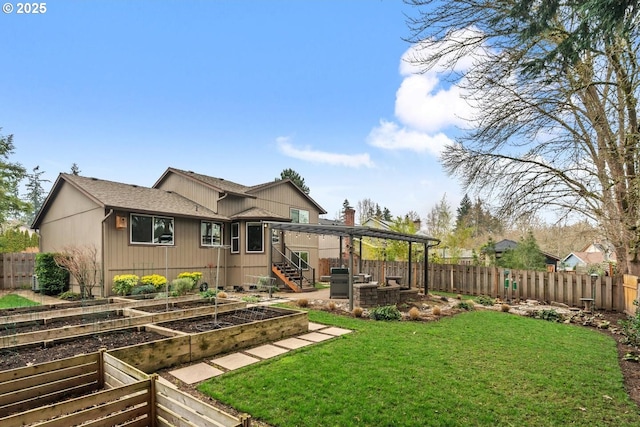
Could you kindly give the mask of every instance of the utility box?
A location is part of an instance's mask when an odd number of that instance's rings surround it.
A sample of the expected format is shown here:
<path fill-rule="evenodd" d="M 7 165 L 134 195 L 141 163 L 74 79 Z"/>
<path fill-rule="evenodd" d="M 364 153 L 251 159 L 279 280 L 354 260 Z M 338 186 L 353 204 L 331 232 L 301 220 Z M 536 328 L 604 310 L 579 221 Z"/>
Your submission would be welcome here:
<path fill-rule="evenodd" d="M 341 268 L 333 267 L 330 271 L 330 298 L 349 298 L 349 275 L 350 273 L 348 268 Z"/>

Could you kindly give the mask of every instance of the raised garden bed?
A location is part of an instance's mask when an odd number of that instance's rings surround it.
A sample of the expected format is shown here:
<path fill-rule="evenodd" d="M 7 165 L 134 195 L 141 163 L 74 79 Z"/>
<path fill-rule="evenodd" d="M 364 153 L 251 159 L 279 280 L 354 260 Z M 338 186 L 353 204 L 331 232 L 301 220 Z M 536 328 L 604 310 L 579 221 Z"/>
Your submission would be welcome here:
<path fill-rule="evenodd" d="M 207 307 L 214 308 L 216 305 L 215 299 L 203 299 L 187 301 L 169 301 L 168 304 L 160 300 L 156 300 L 156 304 L 152 305 L 138 306 L 137 310 L 153 313 L 159 313 L 167 311 L 167 306 L 169 310 L 184 310 L 196 308 Z M 224 299 L 219 299 L 217 303 L 218 307 L 220 307 L 229 304 L 236 303 L 236 302 Z M 247 303 L 243 303 L 245 307 Z"/>
<path fill-rule="evenodd" d="M 102 348 L 109 350 L 157 340 L 167 339 L 165 335 L 144 328 L 140 330 L 136 329 L 124 329 L 83 336 L 79 336 L 41 343 L 33 345 L 0 349 L 0 370 L 12 369 L 27 366 L 34 364 L 52 361 L 70 357 L 84 353 L 95 352 Z"/>
<path fill-rule="evenodd" d="M 26 333 L 36 331 L 40 331 L 44 329 L 50 329 L 74 326 L 123 318 L 122 314 L 117 311 L 99 311 L 101 312 L 89 313 L 78 315 L 47 318 L 8 323 L 5 324 L 0 327 L 0 336 Z"/>
<path fill-rule="evenodd" d="M 180 331 L 186 333 L 195 334 L 219 329 L 226 328 L 248 323 L 276 318 L 284 316 L 281 310 L 265 307 L 258 306 L 224 313 L 220 313 L 214 317 L 209 316 L 203 317 L 185 318 L 169 322 L 160 323 L 159 325 L 166 328 Z"/>
<path fill-rule="evenodd" d="M 174 322 L 161 322 L 157 324 L 158 330 L 175 331 L 184 335 L 160 341 L 122 348 L 110 352 L 113 356 L 147 373 L 152 373 L 164 368 L 200 360 L 206 357 L 250 347 L 296 335 L 308 331 L 308 317 L 306 312 L 268 307 L 271 317 L 241 322 L 216 329 L 215 322 L 220 323 L 225 316 L 220 314 L 216 316 L 199 316 Z M 255 313 L 246 313 L 249 309 L 237 310 L 232 313 L 238 319 L 246 314 L 255 316 Z M 197 331 L 188 334 L 173 328 L 179 328 L 183 330 L 193 330 Z"/>

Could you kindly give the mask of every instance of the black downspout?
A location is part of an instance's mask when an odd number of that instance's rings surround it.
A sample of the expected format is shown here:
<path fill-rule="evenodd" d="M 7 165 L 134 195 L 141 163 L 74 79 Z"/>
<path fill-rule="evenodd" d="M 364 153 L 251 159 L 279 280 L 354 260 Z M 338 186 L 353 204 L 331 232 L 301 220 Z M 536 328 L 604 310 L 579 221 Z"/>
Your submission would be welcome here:
<path fill-rule="evenodd" d="M 425 254 L 424 267 L 425 265 L 424 272 L 424 295 L 427 296 L 428 294 L 428 259 L 429 251 L 428 253 L 429 246 L 426 242 L 425 245 Z"/>
<path fill-rule="evenodd" d="M 412 243 L 413 242 L 409 241 L 409 245 L 408 262 L 409 271 L 408 274 L 408 288 L 411 289 L 412 277 Z"/>

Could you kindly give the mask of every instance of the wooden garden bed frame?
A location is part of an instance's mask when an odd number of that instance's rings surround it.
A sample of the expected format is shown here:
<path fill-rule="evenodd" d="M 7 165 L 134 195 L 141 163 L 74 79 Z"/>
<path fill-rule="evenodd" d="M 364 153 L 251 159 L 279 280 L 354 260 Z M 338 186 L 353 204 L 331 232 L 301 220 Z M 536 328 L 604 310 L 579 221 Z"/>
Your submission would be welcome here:
<path fill-rule="evenodd" d="M 28 425 L 52 427 L 75 425 L 94 426 L 121 424 L 128 427 L 155 426 L 168 427 L 188 425 L 215 427 L 249 427 L 251 420 L 249 416 L 235 417 L 174 388 L 156 375 L 148 375 L 103 351 L 47 363 L 0 372 L 0 425 Z"/>
<path fill-rule="evenodd" d="M 151 313 L 136 309 L 141 305 L 116 309 L 112 306 L 103 306 L 103 311 L 92 310 L 81 314 L 76 314 L 73 308 L 74 315 L 65 309 L 63 313 L 52 313 L 46 318 L 23 320 L 17 320 L 12 323 L 4 324 L 18 327 L 21 323 L 46 322 L 50 320 L 65 319 L 107 312 L 113 312 L 125 316 L 117 319 L 99 321 L 78 325 L 10 335 L 0 336 L 0 348 L 8 348 L 22 345 L 42 343 L 70 337 L 97 333 L 172 320 L 206 314 L 212 314 L 215 308 L 210 305 L 195 308 L 158 313 Z M 223 313 L 240 309 L 246 307 L 246 302 L 227 301 L 218 303 L 217 312 Z M 158 305 L 157 301 L 151 306 Z"/>

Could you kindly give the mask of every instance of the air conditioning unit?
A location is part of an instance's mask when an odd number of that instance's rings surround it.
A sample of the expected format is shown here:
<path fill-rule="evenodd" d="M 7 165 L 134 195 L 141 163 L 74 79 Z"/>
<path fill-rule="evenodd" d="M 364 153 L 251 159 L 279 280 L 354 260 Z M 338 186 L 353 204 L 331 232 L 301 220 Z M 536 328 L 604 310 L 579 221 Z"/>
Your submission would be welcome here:
<path fill-rule="evenodd" d="M 116 229 L 126 229 L 127 225 L 127 220 L 126 216 L 124 216 L 116 215 L 115 220 L 116 218 Z"/>

